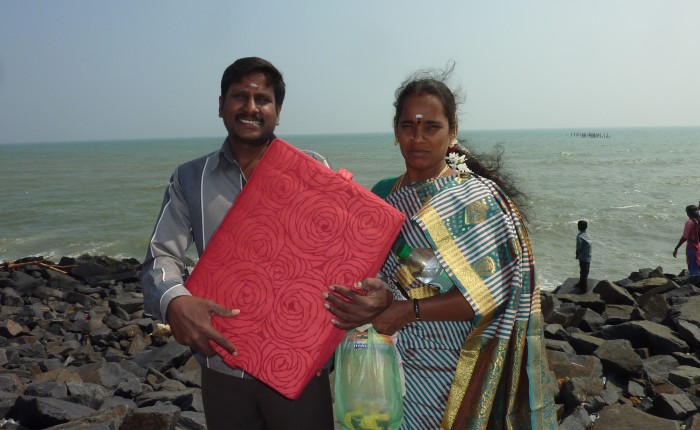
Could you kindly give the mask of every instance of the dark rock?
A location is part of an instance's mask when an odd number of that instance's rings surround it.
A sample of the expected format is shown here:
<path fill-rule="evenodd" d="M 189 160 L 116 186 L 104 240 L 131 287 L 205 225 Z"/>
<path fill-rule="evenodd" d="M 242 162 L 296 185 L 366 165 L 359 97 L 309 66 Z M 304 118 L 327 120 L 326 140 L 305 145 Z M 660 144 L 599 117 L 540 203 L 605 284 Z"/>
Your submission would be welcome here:
<path fill-rule="evenodd" d="M 580 308 L 576 313 L 574 321 L 573 320 L 571 324 L 587 332 L 592 332 L 596 331 L 605 324 L 605 319 L 601 315 L 594 311 L 588 308 Z"/>
<path fill-rule="evenodd" d="M 632 380 L 628 382 L 627 393 L 630 396 L 639 397 L 639 398 L 647 396 L 646 395 L 646 390 L 645 386 L 635 381 Z"/>
<path fill-rule="evenodd" d="M 67 400 L 95 409 L 99 409 L 107 398 L 111 396 L 111 392 L 106 388 L 100 385 L 91 383 L 86 383 L 70 380 L 65 383 L 68 393 Z"/>
<path fill-rule="evenodd" d="M 185 410 L 189 409 L 193 402 L 193 389 L 189 389 L 186 391 L 158 391 L 143 393 L 135 398 L 134 400 L 139 407 L 152 406 L 159 403 L 172 404 L 178 406 L 180 409 Z"/>
<path fill-rule="evenodd" d="M 160 348 L 147 350 L 134 356 L 131 360 L 141 367 L 146 368 L 150 367 L 157 370 L 162 373 L 173 367 L 178 367 L 185 363 L 192 355 L 190 348 L 173 341 Z"/>
<path fill-rule="evenodd" d="M 545 318 L 545 322 L 548 324 L 559 324 L 566 328 L 571 325 L 575 318 L 578 307 L 573 303 L 562 303 L 561 305 L 551 311 Z"/>
<path fill-rule="evenodd" d="M 655 277 L 653 278 L 648 278 L 637 281 L 625 286 L 624 288 L 633 295 L 641 295 L 656 288 L 656 291 L 669 291 L 678 288 L 678 285 L 672 281 L 664 277 Z"/>
<path fill-rule="evenodd" d="M 180 410 L 177 406 L 171 405 L 159 404 L 154 406 L 135 409 L 124 420 L 119 430 L 174 430 L 179 420 Z"/>
<path fill-rule="evenodd" d="M 0 336 L 7 338 L 11 338 L 16 336 L 22 333 L 24 329 L 21 325 L 13 321 L 8 319 L 0 322 Z"/>
<path fill-rule="evenodd" d="M 700 384 L 700 368 L 683 365 L 680 365 L 674 369 L 669 372 L 668 376 L 668 380 L 672 383 L 676 385 L 681 388 L 686 388 L 695 385 Z"/>
<path fill-rule="evenodd" d="M 570 335 L 566 332 L 561 324 L 547 324 L 544 329 L 545 338 L 553 339 L 558 340 L 567 340 Z"/>
<path fill-rule="evenodd" d="M 585 356 L 568 354 L 563 352 L 553 351 L 547 350 L 547 358 L 550 370 L 554 372 L 557 378 L 575 377 L 579 376 L 593 378 L 600 378 L 603 374 L 602 364 L 598 358 L 593 356 Z"/>
<path fill-rule="evenodd" d="M 670 355 L 677 360 L 680 365 L 685 365 L 700 368 L 700 359 L 696 355 L 689 353 L 683 353 L 677 352 Z"/>
<path fill-rule="evenodd" d="M 109 299 L 109 305 L 111 310 L 116 313 L 119 310 L 126 313 L 127 315 L 135 312 L 143 308 L 143 297 L 119 297 L 117 298 Z"/>
<path fill-rule="evenodd" d="M 599 378 L 577 377 L 566 379 L 560 388 L 560 396 L 558 400 L 570 407 L 575 407 L 582 404 L 588 404 L 592 402 L 594 398 L 600 395 L 605 390 L 603 380 Z"/>
<path fill-rule="evenodd" d="M 659 394 L 654 400 L 654 409 L 658 416 L 674 420 L 681 420 L 696 412 L 697 409 L 694 403 L 684 394 Z"/>
<path fill-rule="evenodd" d="M 190 411 L 182 411 L 176 427 L 186 430 L 207 430 L 206 422 L 205 418 L 204 413 L 200 412 Z M 560 425 L 560 430 L 563 428 Z"/>
<path fill-rule="evenodd" d="M 46 381 L 44 382 L 40 382 L 27 385 L 24 395 L 38 397 L 49 397 L 61 399 L 65 399 L 67 396 L 67 386 L 63 383 L 58 383 L 51 381 Z"/>
<path fill-rule="evenodd" d="M 4 392 L 0 390 L 0 422 L 5 416 L 6 418 L 8 413 L 14 405 L 16 401 L 20 394 Z"/>
<path fill-rule="evenodd" d="M 604 342 L 604 340 L 594 336 L 588 334 L 582 333 L 575 333 L 570 336 L 569 341 L 570 344 L 576 352 L 577 354 L 584 355 L 592 355 L 595 350 Z"/>
<path fill-rule="evenodd" d="M 24 272 L 16 271 L 11 274 L 9 279 L 13 281 L 15 291 L 21 296 L 28 296 L 33 295 L 34 290 L 38 287 L 45 285 L 45 281 L 36 278 Z"/>
<path fill-rule="evenodd" d="M 4 306 L 15 307 L 20 307 L 24 305 L 24 301 L 20 295 L 17 291 L 17 287 L 4 287 L 0 292 L 0 305 Z"/>
<path fill-rule="evenodd" d="M 92 363 L 81 366 L 78 371 L 83 381 L 100 385 L 108 389 L 113 390 L 117 388 L 119 384 L 130 379 L 138 379 L 135 375 L 129 372 L 117 363 Z"/>
<path fill-rule="evenodd" d="M 667 379 L 670 372 L 679 366 L 678 360 L 669 355 L 661 355 L 659 356 L 655 356 L 642 360 L 645 373 L 650 377 L 652 382 L 657 381 L 662 381 Z"/>
<path fill-rule="evenodd" d="M 584 407 L 577 407 L 568 415 L 563 419 L 559 425 L 559 430 L 579 430 L 588 428 L 592 422 L 590 416 Z"/>
<path fill-rule="evenodd" d="M 654 354 L 666 354 L 674 352 L 685 352 L 689 350 L 687 343 L 680 339 L 675 334 L 669 327 L 648 321 L 634 321 L 612 326 L 604 326 L 596 334 L 606 339 L 629 339 L 635 348 L 650 346 Z"/>
<path fill-rule="evenodd" d="M 593 290 L 606 305 L 622 305 L 633 306 L 637 304 L 634 298 L 627 290 L 611 282 L 603 280 L 604 281 L 599 282 Z"/>
<path fill-rule="evenodd" d="M 65 257 L 60 260 L 59 265 L 64 266 L 71 266 L 69 270 L 70 275 L 71 275 L 87 282 L 90 278 L 98 276 L 111 274 L 109 268 L 95 262 L 86 260 L 67 258 Z"/>
<path fill-rule="evenodd" d="M 19 396 L 12 409 L 8 413 L 8 417 L 16 420 L 30 428 L 44 428 L 60 424 L 83 417 L 95 411 L 91 408 L 59 399 L 25 396 Z"/>
<path fill-rule="evenodd" d="M 606 306 L 606 309 L 603 315 L 606 325 L 614 325 L 630 321 L 644 318 L 644 314 L 636 306 L 624 305 L 617 305 L 613 304 Z"/>
<path fill-rule="evenodd" d="M 592 430 L 608 430 L 612 429 L 619 430 L 638 430 L 642 429 L 665 430 L 680 430 L 680 426 L 676 421 L 657 417 L 644 412 L 633 407 L 621 405 L 612 405 L 602 409 L 599 414 L 599 418 L 593 423 Z"/>
<path fill-rule="evenodd" d="M 643 311 L 647 320 L 660 324 L 664 322 L 669 312 L 670 308 L 665 298 L 659 295 L 652 295 L 645 300 L 640 300 L 640 307 Z"/>
<path fill-rule="evenodd" d="M 671 308 L 671 318 L 674 322 L 680 320 L 685 320 L 699 327 L 700 327 L 700 296 L 694 296 L 692 297 L 680 297 L 675 299 Z"/>
<path fill-rule="evenodd" d="M 678 336 L 685 341 L 692 347 L 697 350 L 700 349 L 700 327 L 684 319 L 677 319 L 675 323 L 675 327 L 678 333 Z"/>
<path fill-rule="evenodd" d="M 601 300 L 599 295 L 591 293 L 587 293 L 585 294 L 558 294 L 557 297 L 561 302 L 566 303 L 573 303 L 580 307 L 590 309 L 599 314 L 605 311 L 605 302 Z"/>
<path fill-rule="evenodd" d="M 551 339 L 545 339 L 545 346 L 547 350 L 558 351 L 574 355 L 576 352 L 572 346 L 568 342 L 564 341 L 557 340 Z"/>
<path fill-rule="evenodd" d="M 617 339 L 604 341 L 600 347 L 593 354 L 598 357 L 603 365 L 604 369 L 609 368 L 615 371 L 634 376 L 639 375 L 643 369 L 642 359 L 635 353 L 630 342 L 624 339 Z"/>
<path fill-rule="evenodd" d="M 686 285 L 682 285 L 678 288 L 665 293 L 663 295 L 669 303 L 673 303 L 676 299 L 684 297 L 688 297 L 700 295 L 700 286 L 687 284 Z"/>
<path fill-rule="evenodd" d="M 64 424 L 57 425 L 49 428 L 48 430 L 115 430 L 120 429 L 124 419 L 134 408 L 128 406 L 124 404 L 119 404 L 106 409 L 102 409 L 77 419 L 72 420 Z"/>

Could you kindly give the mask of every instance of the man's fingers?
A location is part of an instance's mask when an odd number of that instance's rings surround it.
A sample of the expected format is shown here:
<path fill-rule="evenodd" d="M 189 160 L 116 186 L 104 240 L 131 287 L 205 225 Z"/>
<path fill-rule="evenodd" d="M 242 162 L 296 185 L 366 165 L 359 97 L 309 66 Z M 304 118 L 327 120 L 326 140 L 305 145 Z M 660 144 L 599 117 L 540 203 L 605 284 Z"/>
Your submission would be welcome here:
<path fill-rule="evenodd" d="M 215 302 L 211 301 L 209 303 L 209 314 L 216 315 L 224 317 L 232 317 L 238 315 L 241 311 L 238 309 L 230 309 L 222 306 Z"/>
<path fill-rule="evenodd" d="M 214 332 L 210 337 L 211 340 L 226 350 L 229 354 L 236 355 L 237 352 L 233 344 L 226 338 L 218 332 L 214 330 Z"/>

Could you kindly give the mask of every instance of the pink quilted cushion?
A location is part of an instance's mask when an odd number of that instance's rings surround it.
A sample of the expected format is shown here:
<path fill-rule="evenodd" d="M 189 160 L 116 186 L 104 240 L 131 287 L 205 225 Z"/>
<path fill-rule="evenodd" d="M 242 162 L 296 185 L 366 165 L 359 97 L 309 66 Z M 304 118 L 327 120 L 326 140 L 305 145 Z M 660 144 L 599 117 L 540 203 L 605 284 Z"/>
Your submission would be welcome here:
<path fill-rule="evenodd" d="M 241 310 L 240 315 L 232 318 L 212 317 L 212 325 L 235 344 L 239 355 L 233 357 L 217 345 L 212 345 L 230 366 L 242 369 L 291 399 L 299 396 L 308 382 L 333 354 L 344 333 L 330 323 L 331 315 L 323 306 L 322 292 L 331 284 L 350 285 L 364 278 L 375 276 L 398 233 L 404 218 L 402 214 L 351 179 L 349 175 L 335 172 L 280 139 L 275 139 L 270 145 L 248 182 L 211 240 L 185 285 L 194 295 L 208 298 L 228 308 Z"/>

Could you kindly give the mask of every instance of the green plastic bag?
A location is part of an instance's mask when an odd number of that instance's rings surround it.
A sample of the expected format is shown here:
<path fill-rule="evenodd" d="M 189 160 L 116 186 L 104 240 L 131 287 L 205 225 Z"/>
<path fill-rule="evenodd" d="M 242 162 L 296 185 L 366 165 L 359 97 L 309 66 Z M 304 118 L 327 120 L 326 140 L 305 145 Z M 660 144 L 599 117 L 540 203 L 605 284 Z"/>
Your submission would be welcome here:
<path fill-rule="evenodd" d="M 335 353 L 334 408 L 336 417 L 344 430 L 394 430 L 399 428 L 403 417 L 402 389 L 399 362 L 391 337 L 379 334 L 371 326 L 365 331 L 358 329 L 351 330 L 346 333 Z"/>

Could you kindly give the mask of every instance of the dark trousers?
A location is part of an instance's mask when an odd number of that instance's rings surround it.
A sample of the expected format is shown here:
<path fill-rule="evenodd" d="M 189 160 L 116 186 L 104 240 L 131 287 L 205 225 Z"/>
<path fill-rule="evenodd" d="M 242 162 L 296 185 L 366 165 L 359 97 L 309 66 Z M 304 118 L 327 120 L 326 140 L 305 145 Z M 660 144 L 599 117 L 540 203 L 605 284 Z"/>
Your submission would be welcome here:
<path fill-rule="evenodd" d="M 304 429 L 333 430 L 334 426 L 329 379 L 327 370 L 322 371 L 321 376 L 315 377 L 311 380 L 299 398 L 291 400 L 283 396 L 258 380 L 230 376 L 202 367 L 202 396 L 208 430 L 295 430 Z"/>
<path fill-rule="evenodd" d="M 583 261 L 579 261 L 580 271 L 580 277 L 578 287 L 582 292 L 587 290 L 589 270 L 590 268 L 590 262 Z"/>

